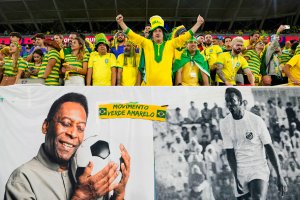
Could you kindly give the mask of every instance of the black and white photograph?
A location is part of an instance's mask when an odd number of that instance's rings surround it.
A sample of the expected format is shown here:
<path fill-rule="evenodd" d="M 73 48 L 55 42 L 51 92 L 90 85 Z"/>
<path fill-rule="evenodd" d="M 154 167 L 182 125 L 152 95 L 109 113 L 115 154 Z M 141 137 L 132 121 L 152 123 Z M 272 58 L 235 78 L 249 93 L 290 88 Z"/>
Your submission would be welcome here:
<path fill-rule="evenodd" d="M 272 200 L 287 199 L 300 199 L 300 140 L 299 136 L 300 132 L 300 97 L 298 88 L 242 87 L 229 87 L 212 90 L 192 90 L 172 101 L 172 105 L 169 105 L 166 123 L 153 122 L 154 129 L 155 175 L 156 200 L 178 199 L 189 200 L 207 200 L 218 199 L 222 200 L 237 199 L 268 199 Z"/>

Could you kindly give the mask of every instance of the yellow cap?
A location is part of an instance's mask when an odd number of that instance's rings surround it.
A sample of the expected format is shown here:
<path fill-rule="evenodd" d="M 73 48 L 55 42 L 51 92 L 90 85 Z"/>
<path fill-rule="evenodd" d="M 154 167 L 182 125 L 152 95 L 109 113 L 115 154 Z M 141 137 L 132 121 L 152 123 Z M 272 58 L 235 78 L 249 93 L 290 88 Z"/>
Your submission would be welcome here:
<path fill-rule="evenodd" d="M 164 27 L 164 21 L 160 16 L 156 15 L 154 16 L 152 16 L 149 21 L 150 21 L 151 26 L 151 30 L 150 30 L 151 32 L 158 28 L 162 28 L 163 30 L 163 31 L 167 32 L 165 28 Z"/>

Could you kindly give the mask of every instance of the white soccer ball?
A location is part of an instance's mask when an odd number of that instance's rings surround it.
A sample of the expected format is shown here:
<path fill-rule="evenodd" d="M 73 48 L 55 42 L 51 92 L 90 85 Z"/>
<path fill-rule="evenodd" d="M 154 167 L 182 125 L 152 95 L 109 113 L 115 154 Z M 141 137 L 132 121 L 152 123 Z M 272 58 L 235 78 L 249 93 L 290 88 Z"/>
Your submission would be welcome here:
<path fill-rule="evenodd" d="M 77 183 L 77 181 L 79 176 L 83 173 L 85 168 L 91 160 L 94 164 L 94 167 L 91 175 L 95 174 L 101 170 L 109 163 L 110 159 L 110 152 L 109 143 L 103 140 L 98 136 L 100 135 L 95 135 L 90 137 L 89 137 L 84 140 L 77 150 L 72 160 L 71 165 L 71 170 L 74 178 Z"/>

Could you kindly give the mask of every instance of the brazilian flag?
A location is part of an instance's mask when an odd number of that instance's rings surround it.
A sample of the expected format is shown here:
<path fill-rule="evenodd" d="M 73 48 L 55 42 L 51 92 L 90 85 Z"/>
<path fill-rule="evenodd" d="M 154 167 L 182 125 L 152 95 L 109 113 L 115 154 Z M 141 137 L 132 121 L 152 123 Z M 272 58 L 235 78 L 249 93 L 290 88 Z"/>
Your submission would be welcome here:
<path fill-rule="evenodd" d="M 156 117 L 159 118 L 166 118 L 166 110 L 157 110 Z"/>
<path fill-rule="evenodd" d="M 101 108 L 100 106 L 99 110 L 99 114 L 100 116 L 107 115 L 107 108 Z"/>

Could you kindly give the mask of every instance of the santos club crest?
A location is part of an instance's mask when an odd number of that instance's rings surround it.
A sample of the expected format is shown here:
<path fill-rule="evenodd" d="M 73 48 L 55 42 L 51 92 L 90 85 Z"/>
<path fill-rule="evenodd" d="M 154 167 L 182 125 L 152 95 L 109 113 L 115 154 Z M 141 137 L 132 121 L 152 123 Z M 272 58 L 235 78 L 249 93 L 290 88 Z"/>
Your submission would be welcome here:
<path fill-rule="evenodd" d="M 246 134 L 246 138 L 249 140 L 253 139 L 253 133 L 251 131 L 247 131 Z"/>

